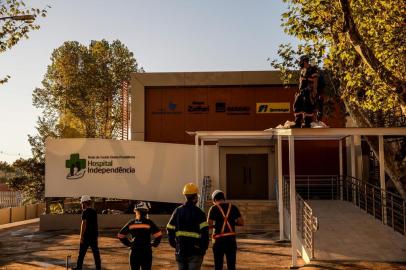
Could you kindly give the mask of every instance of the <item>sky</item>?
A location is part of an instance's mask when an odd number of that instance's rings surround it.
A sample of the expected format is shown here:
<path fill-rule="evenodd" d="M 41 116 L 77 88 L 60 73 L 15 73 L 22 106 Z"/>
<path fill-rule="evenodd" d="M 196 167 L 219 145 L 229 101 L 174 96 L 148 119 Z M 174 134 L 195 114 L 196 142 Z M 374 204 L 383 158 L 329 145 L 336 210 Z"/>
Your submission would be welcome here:
<path fill-rule="evenodd" d="M 10 50 L 0 55 L 0 77 L 12 76 L 8 83 L 0 87 L 0 161 L 11 162 L 21 157 L 26 158 L 31 156 L 28 134 L 36 135 L 35 124 L 42 111 L 32 106 L 32 91 L 37 87 L 41 87 L 41 82 L 49 64 L 51 52 L 65 41 L 77 41 L 88 46 L 90 41 L 105 39 L 109 41 L 119 39 L 133 52 L 138 63 L 148 72 L 269 70 L 272 68 L 266 58 L 276 58 L 279 43 L 297 42 L 283 32 L 280 19 L 287 6 L 280 0 L 109 0 L 28 0 L 27 5 L 41 8 L 50 5 L 47 17 L 39 20 L 42 29 L 30 33 L 30 38 L 22 41 Z"/>

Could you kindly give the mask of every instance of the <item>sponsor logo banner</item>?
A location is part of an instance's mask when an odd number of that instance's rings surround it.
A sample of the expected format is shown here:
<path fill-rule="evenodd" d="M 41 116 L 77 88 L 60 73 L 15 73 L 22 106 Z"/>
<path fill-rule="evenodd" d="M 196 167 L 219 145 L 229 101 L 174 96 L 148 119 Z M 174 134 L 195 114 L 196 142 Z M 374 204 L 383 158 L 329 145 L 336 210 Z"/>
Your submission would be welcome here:
<path fill-rule="evenodd" d="M 275 102 L 271 103 L 256 103 L 256 112 L 257 114 L 270 113 L 290 113 L 290 108 L 291 106 L 289 102 L 283 102 L 277 103 L 279 102 Z"/>

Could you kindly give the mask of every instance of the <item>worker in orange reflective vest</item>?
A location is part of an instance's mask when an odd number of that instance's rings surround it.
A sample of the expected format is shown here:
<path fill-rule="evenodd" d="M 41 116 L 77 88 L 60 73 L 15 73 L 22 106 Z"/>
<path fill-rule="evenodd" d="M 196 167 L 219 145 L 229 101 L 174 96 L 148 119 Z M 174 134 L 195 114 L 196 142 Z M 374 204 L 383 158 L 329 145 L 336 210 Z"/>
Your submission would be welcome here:
<path fill-rule="evenodd" d="M 152 266 L 152 250 L 151 246 L 156 247 L 158 246 L 162 237 L 162 231 L 157 227 L 153 221 L 148 218 L 147 214 L 150 208 L 150 204 L 145 202 L 140 202 L 134 207 L 135 219 L 129 221 L 120 231 L 117 236 L 124 245 L 131 248 L 129 257 L 130 269 L 133 270 L 150 270 Z M 151 235 L 154 237 L 153 241 L 151 243 Z"/>
<path fill-rule="evenodd" d="M 212 193 L 213 206 L 209 209 L 208 218 L 209 227 L 214 229 L 212 236 L 213 246 L 213 250 L 215 265 L 215 270 L 222 270 L 223 266 L 224 254 L 226 257 L 228 270 L 232 270 L 236 269 L 236 256 L 237 248 L 235 226 L 243 226 L 244 222 L 239 210 L 236 206 L 226 202 L 224 192 L 220 190 L 217 190 Z"/>

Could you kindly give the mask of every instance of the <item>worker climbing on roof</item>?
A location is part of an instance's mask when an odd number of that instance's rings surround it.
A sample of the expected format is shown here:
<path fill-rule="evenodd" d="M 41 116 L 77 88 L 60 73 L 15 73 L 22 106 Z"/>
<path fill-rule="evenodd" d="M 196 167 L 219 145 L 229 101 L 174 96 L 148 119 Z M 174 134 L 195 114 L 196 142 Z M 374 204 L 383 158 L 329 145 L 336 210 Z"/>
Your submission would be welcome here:
<path fill-rule="evenodd" d="M 300 57 L 299 64 L 300 68 L 299 88 L 299 92 L 295 96 L 293 107 L 295 116 L 295 123 L 292 127 L 298 128 L 302 128 L 302 123 L 304 120 L 304 128 L 310 128 L 312 123 L 314 119 L 313 118 L 317 112 L 317 121 L 321 121 L 323 110 L 323 102 L 322 93 L 324 86 L 324 80 L 316 66 L 310 64 L 310 59 L 308 55 L 304 55 Z"/>
<path fill-rule="evenodd" d="M 223 264 L 224 254 L 226 257 L 228 270 L 232 270 L 236 269 L 236 256 L 237 248 L 235 226 L 243 226 L 244 222 L 239 210 L 236 206 L 226 202 L 224 192 L 220 190 L 215 190 L 212 195 L 213 205 L 209 210 L 208 217 L 208 223 L 210 228 L 214 228 L 212 236 L 213 246 L 213 250 L 215 265 L 215 270 L 223 270 Z"/>
<path fill-rule="evenodd" d="M 205 213 L 199 208 L 196 205 L 198 201 L 198 195 L 199 191 L 197 186 L 192 183 L 184 185 L 183 194 L 187 200 L 184 204 L 175 209 L 171 217 L 167 226 L 168 236 L 169 242 L 172 247 L 176 249 L 175 255 L 179 270 L 197 270 L 201 268 L 202 262 L 207 249 L 208 248 L 209 238 L 208 226 Z"/>
<path fill-rule="evenodd" d="M 156 247 L 159 245 L 162 237 L 162 232 L 153 221 L 148 218 L 148 213 L 150 208 L 150 204 L 146 202 L 140 202 L 134 206 L 135 219 L 129 221 L 119 232 L 117 236 L 123 244 L 130 248 L 129 261 L 131 270 L 150 270 L 152 266 L 152 250 L 151 246 Z M 151 242 L 151 235 L 153 236 L 153 240 Z"/>

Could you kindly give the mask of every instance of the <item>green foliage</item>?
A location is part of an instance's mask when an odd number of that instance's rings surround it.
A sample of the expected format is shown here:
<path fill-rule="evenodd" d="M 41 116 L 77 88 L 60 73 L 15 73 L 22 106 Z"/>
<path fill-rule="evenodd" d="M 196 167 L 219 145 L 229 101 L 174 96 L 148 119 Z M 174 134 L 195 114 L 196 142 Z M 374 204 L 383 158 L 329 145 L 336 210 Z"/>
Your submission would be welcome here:
<path fill-rule="evenodd" d="M 5 182 L 6 180 L 9 176 L 13 175 L 14 171 L 13 167 L 11 165 L 4 161 L 0 161 L 0 182 Z"/>
<path fill-rule="evenodd" d="M 294 69 L 295 59 L 302 53 L 312 54 L 319 62 L 324 70 L 328 71 L 331 76 L 331 80 L 338 83 L 337 92 L 340 97 L 361 108 L 372 111 L 391 111 L 398 107 L 401 97 L 396 93 L 395 89 L 381 80 L 376 70 L 365 62 L 355 50 L 346 32 L 340 1 L 336 0 L 329 1 L 321 0 L 283 0 L 289 4 L 288 11 L 282 15 L 282 25 L 287 33 L 298 38 L 302 43 L 298 48 L 294 49 L 289 45 L 281 45 L 279 52 L 282 60 L 274 60 L 271 65 L 289 75 L 289 71 Z M 398 78 L 405 78 L 406 70 L 406 63 L 405 59 L 406 51 L 404 44 L 406 33 L 404 25 L 404 14 L 406 14 L 406 2 L 391 0 L 359 0 L 350 2 L 352 15 L 362 40 L 366 46 L 370 48 L 378 60 L 391 72 Z"/>
<path fill-rule="evenodd" d="M 45 166 L 44 162 L 39 161 L 33 158 L 27 159 L 19 159 L 15 161 L 12 165 L 12 169 L 16 172 L 15 176 L 10 178 L 6 179 L 6 183 L 11 189 L 22 192 L 24 194 L 25 202 L 28 203 L 40 201 L 44 200 L 44 182 Z"/>
<path fill-rule="evenodd" d="M 45 17 L 47 15 L 47 11 L 50 7 L 48 6 L 42 9 L 31 7 L 26 7 L 25 1 L 19 0 L 7 0 L 5 1 L 0 1 L 0 28 L 1 26 L 0 35 L 0 53 L 1 53 L 14 46 L 23 38 L 28 38 L 28 33 L 33 30 L 37 30 L 41 27 L 36 23 L 36 18 L 39 16 Z M 17 20 L 7 17 L 20 16 L 23 15 L 33 15 L 36 17 L 32 20 Z M 11 77 L 7 75 L 3 78 L 0 78 L 0 85 L 8 81 L 8 79 Z"/>
<path fill-rule="evenodd" d="M 101 41 L 92 41 L 88 47 L 75 41 L 64 42 L 59 48 L 55 49 L 51 56 L 51 63 L 48 67 L 40 88 L 36 88 L 33 93 L 33 102 L 34 106 L 43 110 L 43 116 L 39 118 L 37 127 L 38 135 L 28 137 L 33 148 L 34 156 L 41 158 L 44 152 L 44 142 L 47 137 L 60 138 L 85 137 L 90 138 L 116 138 L 122 123 L 121 92 L 122 82 L 129 81 L 132 72 L 142 72 L 143 68 L 139 68 L 132 52 L 118 40 L 111 42 L 102 39 Z"/>

